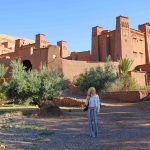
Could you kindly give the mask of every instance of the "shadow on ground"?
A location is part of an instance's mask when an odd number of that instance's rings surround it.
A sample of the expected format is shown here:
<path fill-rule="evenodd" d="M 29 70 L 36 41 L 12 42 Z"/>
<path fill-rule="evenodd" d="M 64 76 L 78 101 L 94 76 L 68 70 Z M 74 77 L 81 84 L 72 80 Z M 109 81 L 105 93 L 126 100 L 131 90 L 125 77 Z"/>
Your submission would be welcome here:
<path fill-rule="evenodd" d="M 0 135 L 0 139 L 3 139 L 2 142 L 7 145 L 7 149 L 16 150 L 22 149 L 43 150 L 81 150 L 79 149 L 86 150 L 135 150 L 149 150 L 150 144 L 150 111 L 144 111 L 134 104 L 129 106 L 125 105 L 121 105 L 109 107 L 102 107 L 101 113 L 98 115 L 99 121 L 99 134 L 98 138 L 89 138 L 88 133 L 87 114 L 81 110 L 66 112 L 64 116 L 59 117 L 55 118 L 37 118 L 22 116 L 17 116 L 7 117 L 3 118 L 5 122 L 0 122 L 1 126 L 17 124 L 22 121 L 24 124 L 33 124 L 38 125 L 42 129 L 33 129 L 25 128 L 23 129 L 16 126 L 15 128 L 6 127 L 6 128 L 1 127 Z"/>

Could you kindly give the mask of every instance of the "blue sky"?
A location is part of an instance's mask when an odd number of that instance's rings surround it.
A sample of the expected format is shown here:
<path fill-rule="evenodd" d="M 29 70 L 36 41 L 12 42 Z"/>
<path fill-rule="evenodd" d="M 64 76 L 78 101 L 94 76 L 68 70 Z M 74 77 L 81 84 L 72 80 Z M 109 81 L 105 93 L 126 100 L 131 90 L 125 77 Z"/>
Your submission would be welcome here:
<path fill-rule="evenodd" d="M 53 44 L 60 40 L 64 40 L 68 42 L 69 50 L 72 51 L 76 51 L 89 50 L 91 47 L 91 28 L 97 25 L 102 26 L 106 29 L 110 29 L 110 30 L 115 28 L 115 22 L 116 16 L 120 15 L 129 16 L 129 23 L 132 28 L 137 28 L 139 24 L 146 22 L 150 22 L 150 0 L 88 0 L 0 0 L 0 34 L 6 34 L 15 36 L 20 37 L 24 37 L 34 39 L 35 34 L 40 33 L 46 34 L 46 39 Z"/>

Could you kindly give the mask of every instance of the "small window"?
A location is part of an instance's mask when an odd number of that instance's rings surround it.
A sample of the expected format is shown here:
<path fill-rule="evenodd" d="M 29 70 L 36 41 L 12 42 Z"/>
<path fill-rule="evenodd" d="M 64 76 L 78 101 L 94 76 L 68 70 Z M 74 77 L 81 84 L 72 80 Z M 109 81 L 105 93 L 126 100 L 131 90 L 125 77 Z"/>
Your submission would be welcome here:
<path fill-rule="evenodd" d="M 135 57 L 137 57 L 137 52 L 133 51 L 134 58 Z"/>
<path fill-rule="evenodd" d="M 139 53 L 142 60 L 143 57 L 143 53 L 142 52 Z"/>
<path fill-rule="evenodd" d="M 133 51 L 134 54 L 137 54 L 137 52 Z"/>

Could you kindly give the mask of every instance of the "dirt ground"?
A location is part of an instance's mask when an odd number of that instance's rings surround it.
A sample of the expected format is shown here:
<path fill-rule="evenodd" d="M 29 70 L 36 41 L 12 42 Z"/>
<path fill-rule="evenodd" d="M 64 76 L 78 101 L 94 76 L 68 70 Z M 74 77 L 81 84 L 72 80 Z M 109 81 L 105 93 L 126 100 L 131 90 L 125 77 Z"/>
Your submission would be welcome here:
<path fill-rule="evenodd" d="M 99 136 L 96 138 L 90 138 L 88 134 L 87 113 L 79 109 L 65 110 L 64 116 L 56 118 L 37 118 L 14 114 L 15 115 L 1 114 L 0 117 L 0 144 L 6 146 L 6 150 L 150 150 L 150 112 L 149 105 L 150 107 L 150 102 L 144 102 L 136 104 L 122 103 L 116 103 L 108 101 L 104 101 L 101 111 L 98 116 L 99 120 Z"/>

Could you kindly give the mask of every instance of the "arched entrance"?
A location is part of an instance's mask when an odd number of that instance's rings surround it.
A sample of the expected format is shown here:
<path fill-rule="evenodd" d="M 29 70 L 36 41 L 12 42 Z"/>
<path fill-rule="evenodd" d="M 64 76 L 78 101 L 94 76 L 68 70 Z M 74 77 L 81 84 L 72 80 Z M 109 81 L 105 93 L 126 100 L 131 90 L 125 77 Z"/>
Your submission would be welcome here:
<path fill-rule="evenodd" d="M 23 60 L 22 62 L 25 67 L 25 70 L 28 71 L 32 70 L 32 65 L 30 61 L 31 60 Z"/>

